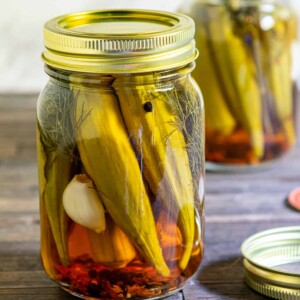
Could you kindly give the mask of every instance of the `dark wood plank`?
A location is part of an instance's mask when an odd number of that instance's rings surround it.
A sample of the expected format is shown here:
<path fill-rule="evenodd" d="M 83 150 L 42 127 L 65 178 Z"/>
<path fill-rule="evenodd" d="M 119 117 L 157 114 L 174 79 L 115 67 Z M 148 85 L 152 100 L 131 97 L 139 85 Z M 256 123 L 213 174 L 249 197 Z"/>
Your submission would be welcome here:
<path fill-rule="evenodd" d="M 58 299 L 71 300 L 79 299 L 75 297 L 62 290 L 54 286 L 44 286 L 46 287 L 30 288 L 17 289 L 15 288 L 0 288 L 0 295 L 2 295 L 1 299 L 10 300 L 31 300 L 35 299 L 42 300 L 54 300 Z"/>

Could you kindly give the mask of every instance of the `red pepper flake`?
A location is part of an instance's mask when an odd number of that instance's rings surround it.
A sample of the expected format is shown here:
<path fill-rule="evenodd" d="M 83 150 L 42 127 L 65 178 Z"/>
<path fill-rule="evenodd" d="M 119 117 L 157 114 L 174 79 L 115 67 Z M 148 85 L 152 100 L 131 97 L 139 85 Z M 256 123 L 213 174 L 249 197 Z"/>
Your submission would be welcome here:
<path fill-rule="evenodd" d="M 294 189 L 289 193 L 288 198 L 288 203 L 295 209 L 299 211 L 300 211 L 300 187 L 298 187 Z"/>
<path fill-rule="evenodd" d="M 167 277 L 163 277 L 157 274 L 156 270 L 148 264 L 140 261 L 136 261 L 121 269 L 114 269 L 108 268 L 94 261 L 87 257 L 82 256 L 74 261 L 71 265 L 67 266 L 58 265 L 56 268 L 58 274 L 56 279 L 67 284 L 70 290 L 82 295 L 107 299 L 128 299 L 134 297 L 146 298 L 165 293 L 182 286 L 186 279 L 180 272 L 175 264 L 170 270 L 170 275 Z"/>

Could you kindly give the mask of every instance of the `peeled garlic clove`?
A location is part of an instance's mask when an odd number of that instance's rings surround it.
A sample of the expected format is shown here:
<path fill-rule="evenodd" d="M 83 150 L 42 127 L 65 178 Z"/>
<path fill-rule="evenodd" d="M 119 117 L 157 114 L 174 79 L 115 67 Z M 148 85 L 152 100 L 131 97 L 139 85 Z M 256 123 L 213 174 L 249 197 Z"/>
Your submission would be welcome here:
<path fill-rule="evenodd" d="M 79 224 L 85 227 L 93 230 L 98 233 L 103 232 L 106 226 L 105 223 L 105 212 L 102 203 L 92 182 L 87 175 L 83 174 L 75 175 L 71 182 L 67 186 L 63 194 L 63 205 L 66 213 L 74 222 Z"/>
<path fill-rule="evenodd" d="M 108 267 L 113 268 L 120 268 L 124 267 L 136 257 L 136 252 L 134 246 L 125 234 L 114 222 L 107 213 L 106 220 L 106 227 L 105 231 L 99 234 L 92 231 L 88 231 L 89 240 L 94 260 Z"/>

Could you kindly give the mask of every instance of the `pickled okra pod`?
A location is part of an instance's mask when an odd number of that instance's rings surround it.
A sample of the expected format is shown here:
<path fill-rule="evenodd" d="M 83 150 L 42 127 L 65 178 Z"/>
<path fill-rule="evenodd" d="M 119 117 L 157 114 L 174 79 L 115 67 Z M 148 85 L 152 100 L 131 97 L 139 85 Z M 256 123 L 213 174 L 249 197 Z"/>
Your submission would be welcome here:
<path fill-rule="evenodd" d="M 38 119 L 37 136 L 38 150 L 41 155 L 39 161 L 39 178 L 43 183 L 40 187 L 40 195 L 42 203 L 42 207 L 45 211 L 47 215 L 59 257 L 63 265 L 69 264 L 67 235 L 68 227 L 68 218 L 64 210 L 62 200 L 63 192 L 75 173 L 77 168 L 78 160 L 76 153 L 76 147 L 74 137 L 74 133 L 71 118 L 70 108 L 74 99 L 72 91 L 67 88 L 60 89 L 50 84 L 44 92 L 48 96 L 46 106 L 40 105 L 38 109 Z"/>
<path fill-rule="evenodd" d="M 82 113 L 88 114 L 88 118 L 81 122 L 77 134 L 77 144 L 81 160 L 85 169 L 89 176 L 93 181 L 107 211 L 113 220 L 124 232 L 130 239 L 146 260 L 153 265 L 157 272 L 164 276 L 169 275 L 169 270 L 164 260 L 155 229 L 155 225 L 149 199 L 144 186 L 137 159 L 130 143 L 120 111 L 118 101 L 112 90 L 98 89 L 92 89 L 87 92 L 84 88 L 78 91 L 75 110 L 76 114 L 76 122 L 78 122 Z"/>
<path fill-rule="evenodd" d="M 159 80 L 152 75 L 131 76 L 130 79 L 135 84 L 129 88 L 126 84 L 127 77 L 118 77 L 114 82 L 114 87 L 119 100 L 120 105 L 125 124 L 136 151 L 142 160 L 141 168 L 153 194 L 170 210 L 170 213 L 177 221 L 183 237 L 183 254 L 179 261 L 179 267 L 184 271 L 189 261 L 194 241 L 194 186 L 187 153 L 185 139 L 177 123 L 172 101 L 170 97 L 171 93 L 162 94 L 154 83 Z"/>
<path fill-rule="evenodd" d="M 276 21 L 273 27 L 268 30 L 261 30 L 261 36 L 263 47 L 264 68 L 270 91 L 273 96 L 276 111 L 279 121 L 285 132 L 289 145 L 293 145 L 296 138 L 293 119 L 293 85 L 291 75 L 292 62 L 291 59 L 291 49 L 293 41 L 296 37 L 295 35 L 296 17 L 281 7 L 277 7 L 274 13 Z"/>
<path fill-rule="evenodd" d="M 46 157 L 41 140 L 41 135 L 39 127 L 37 123 L 36 130 L 37 150 L 38 162 L 37 160 L 38 170 L 39 193 L 40 205 L 40 215 L 41 213 L 40 222 L 41 226 L 48 228 L 51 228 L 51 226 L 47 212 L 45 208 L 44 199 L 44 194 L 46 183 L 45 173 Z M 57 249 L 55 241 L 53 235 L 52 230 L 42 233 L 41 238 L 41 247 L 46 255 L 48 259 L 45 259 L 43 263 L 48 270 L 50 274 L 55 274 L 55 269 L 49 260 L 57 261 L 56 253 L 53 253 L 53 249 Z M 66 253 L 63 248 L 60 252 L 61 261 L 66 264 L 68 261 L 68 257 L 65 255 Z M 56 234 L 57 236 L 56 241 L 58 241 L 60 237 L 60 229 Z"/>
<path fill-rule="evenodd" d="M 216 67 L 217 62 L 211 44 L 212 42 L 210 37 L 207 33 L 207 23 L 209 18 L 211 18 L 211 14 L 208 15 L 206 9 L 199 9 L 198 22 L 198 26 L 195 35 L 197 42 L 197 46 L 201 53 L 200 58 L 197 63 L 197 69 L 201 70 L 198 72 L 193 72 L 193 76 L 196 81 L 201 83 L 204 88 L 202 90 L 205 107 L 205 120 L 207 129 L 213 132 L 217 132 L 225 136 L 230 134 L 235 129 L 236 121 L 229 109 L 223 95 L 222 89 L 224 89 L 222 79 L 219 79 L 220 73 Z"/>
<path fill-rule="evenodd" d="M 47 171 L 45 177 L 47 182 L 44 193 L 44 198 L 45 206 L 57 248 L 62 264 L 66 265 L 69 263 L 68 252 L 67 238 L 68 222 L 67 216 L 65 212 L 63 207 L 62 200 L 63 193 L 71 178 L 74 173 L 72 171 L 72 160 L 68 155 L 52 152 L 47 158 L 47 164 L 45 168 Z"/>

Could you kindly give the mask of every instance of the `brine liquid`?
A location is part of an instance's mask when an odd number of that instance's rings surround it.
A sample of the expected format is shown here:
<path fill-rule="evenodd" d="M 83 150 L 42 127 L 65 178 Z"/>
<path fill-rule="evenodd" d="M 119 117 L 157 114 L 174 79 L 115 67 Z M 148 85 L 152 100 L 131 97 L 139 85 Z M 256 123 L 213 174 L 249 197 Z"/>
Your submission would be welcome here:
<path fill-rule="evenodd" d="M 206 135 L 206 160 L 212 162 L 218 163 L 243 165 L 248 164 L 256 164 L 271 161 L 278 158 L 290 149 L 292 145 L 290 145 L 285 134 L 282 132 L 272 135 L 265 135 L 264 140 L 264 155 L 259 159 L 253 152 L 250 140 L 249 135 L 244 129 L 237 129 L 230 135 L 226 136 L 207 130 Z"/>
<path fill-rule="evenodd" d="M 164 258 L 169 268 L 170 272 L 168 276 L 164 277 L 158 274 L 152 266 L 143 260 L 142 256 L 137 252 L 137 257 L 124 267 L 120 268 L 111 268 L 96 261 L 93 256 L 93 252 L 91 248 L 87 229 L 70 221 L 68 243 L 70 261 L 69 265 L 65 266 L 60 263 L 50 227 L 43 226 L 43 230 L 48 231 L 42 233 L 42 257 L 45 268 L 49 276 L 60 284 L 66 290 L 81 297 L 93 297 L 103 299 L 138 299 L 164 296 L 183 287 L 184 283 L 193 275 L 200 263 L 203 255 L 203 242 L 195 237 L 195 243 L 188 266 L 183 272 L 178 268 L 177 264 L 183 249 L 181 244 L 175 247 L 162 247 Z"/>

